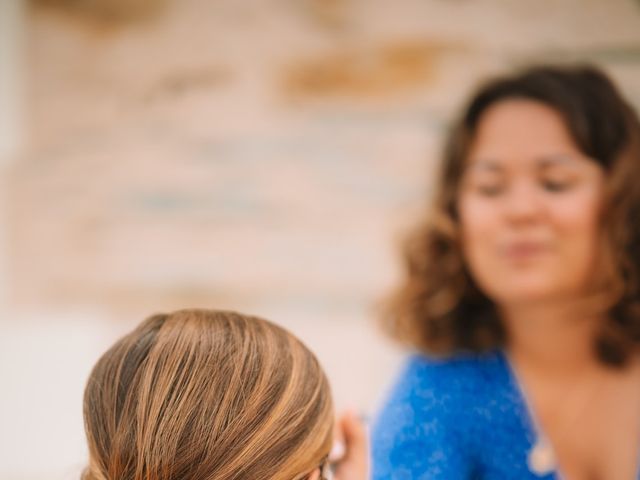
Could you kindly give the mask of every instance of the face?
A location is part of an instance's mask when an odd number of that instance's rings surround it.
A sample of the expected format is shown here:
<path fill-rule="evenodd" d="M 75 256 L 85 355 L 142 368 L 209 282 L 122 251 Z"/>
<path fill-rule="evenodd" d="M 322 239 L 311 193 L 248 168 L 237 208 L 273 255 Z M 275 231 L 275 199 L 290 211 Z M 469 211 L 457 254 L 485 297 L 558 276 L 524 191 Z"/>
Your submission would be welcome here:
<path fill-rule="evenodd" d="M 535 101 L 515 99 L 501 101 L 490 107 L 482 116 L 469 153 L 458 196 L 458 211 L 460 220 L 463 252 L 472 276 L 483 292 L 498 304 L 521 303 L 570 298 L 584 294 L 593 275 L 599 246 L 599 222 L 604 182 L 604 171 L 599 165 L 585 156 L 574 143 L 559 113 L 550 107 Z"/>

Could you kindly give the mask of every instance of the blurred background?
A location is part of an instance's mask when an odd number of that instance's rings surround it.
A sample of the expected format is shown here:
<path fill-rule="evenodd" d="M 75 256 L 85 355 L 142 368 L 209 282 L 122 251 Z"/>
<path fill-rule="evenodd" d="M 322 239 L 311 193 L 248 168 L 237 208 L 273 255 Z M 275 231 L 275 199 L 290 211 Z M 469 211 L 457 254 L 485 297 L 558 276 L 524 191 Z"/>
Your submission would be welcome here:
<path fill-rule="evenodd" d="M 81 407 L 84 380 L 102 351 L 150 313 L 194 306 L 233 309 L 264 316 L 291 329 L 314 349 L 330 375 L 339 408 L 351 406 L 372 415 L 401 361 L 403 354 L 376 331 L 376 303 L 399 278 L 399 239 L 426 204 L 443 131 L 470 90 L 485 77 L 532 62 L 593 61 L 607 70 L 636 105 L 640 105 L 640 0 L 0 0 L 0 480 L 76 480 L 85 460 Z"/>

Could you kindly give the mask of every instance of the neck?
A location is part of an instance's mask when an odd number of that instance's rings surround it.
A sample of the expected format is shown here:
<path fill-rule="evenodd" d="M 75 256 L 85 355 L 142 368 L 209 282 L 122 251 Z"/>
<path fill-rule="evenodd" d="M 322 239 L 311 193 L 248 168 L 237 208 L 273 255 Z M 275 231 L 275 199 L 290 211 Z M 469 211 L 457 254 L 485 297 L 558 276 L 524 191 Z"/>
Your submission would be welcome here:
<path fill-rule="evenodd" d="M 501 306 L 500 313 L 507 330 L 508 340 L 507 348 L 512 359 L 523 369 L 550 372 L 559 377 L 563 377 L 581 374 L 592 368 L 600 366 L 594 354 L 593 343 L 601 318 L 596 316 L 584 314 L 568 302 L 540 302 L 540 304 L 522 304 Z"/>

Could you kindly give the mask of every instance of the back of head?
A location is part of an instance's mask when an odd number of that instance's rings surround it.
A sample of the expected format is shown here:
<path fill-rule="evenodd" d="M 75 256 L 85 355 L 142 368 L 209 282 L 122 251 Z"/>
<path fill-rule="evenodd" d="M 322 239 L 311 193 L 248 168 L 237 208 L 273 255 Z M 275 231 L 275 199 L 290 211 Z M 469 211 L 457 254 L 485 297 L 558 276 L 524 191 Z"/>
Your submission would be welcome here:
<path fill-rule="evenodd" d="M 150 317 L 109 349 L 96 364 L 87 383 L 84 400 L 84 415 L 90 458 L 82 480 L 197 480 L 274 479 L 291 480 L 300 478 L 320 464 L 331 448 L 333 413 L 328 381 L 314 355 L 298 340 L 285 330 L 265 320 L 230 312 L 199 310 L 184 310 L 169 314 Z"/>

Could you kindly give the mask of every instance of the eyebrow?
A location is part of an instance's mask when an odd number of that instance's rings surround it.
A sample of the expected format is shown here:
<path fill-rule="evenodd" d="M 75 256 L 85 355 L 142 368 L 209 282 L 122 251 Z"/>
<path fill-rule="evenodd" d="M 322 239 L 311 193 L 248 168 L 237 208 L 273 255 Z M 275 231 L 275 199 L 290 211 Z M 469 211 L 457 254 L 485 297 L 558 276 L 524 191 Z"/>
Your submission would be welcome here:
<path fill-rule="evenodd" d="M 556 155 L 551 155 L 543 157 L 536 159 L 538 166 L 544 167 L 561 164 L 568 164 L 575 163 L 575 159 L 569 155 L 563 154 L 554 154 Z"/>
<path fill-rule="evenodd" d="M 467 170 L 481 170 L 498 171 L 502 171 L 502 166 L 497 161 L 488 159 L 479 159 L 474 161 L 467 165 Z"/>
<path fill-rule="evenodd" d="M 545 168 L 556 165 L 565 165 L 573 163 L 574 159 L 571 155 L 563 154 L 551 154 L 536 158 L 535 161 L 536 167 L 541 168 Z M 503 168 L 499 161 L 491 158 L 479 158 L 468 165 L 467 169 L 474 170 L 484 170 L 494 172 L 499 172 L 503 170 Z"/>

